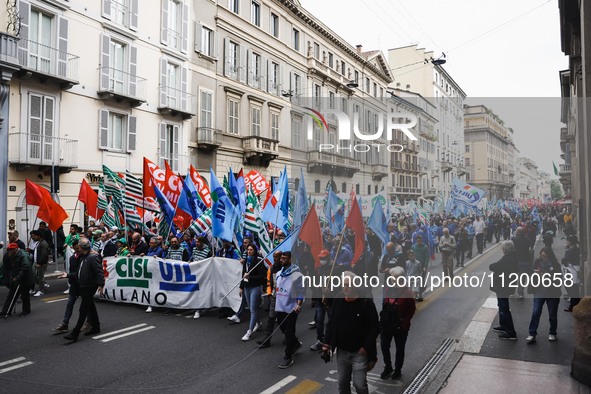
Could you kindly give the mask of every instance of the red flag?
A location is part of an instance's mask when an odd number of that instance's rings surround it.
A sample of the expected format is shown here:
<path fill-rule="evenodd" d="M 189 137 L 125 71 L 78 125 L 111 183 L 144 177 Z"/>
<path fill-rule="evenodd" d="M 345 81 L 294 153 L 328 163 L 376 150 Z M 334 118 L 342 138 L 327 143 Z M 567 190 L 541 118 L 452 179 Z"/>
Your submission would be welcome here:
<path fill-rule="evenodd" d="M 90 186 L 84 178 L 83 180 L 80 189 L 78 197 L 79 201 L 85 204 L 86 210 L 88 215 L 96 219 L 102 216 L 98 209 L 98 195 Z"/>
<path fill-rule="evenodd" d="M 351 205 L 351 211 L 350 211 L 346 221 L 346 226 L 354 231 L 355 235 L 355 253 L 351 265 L 354 266 L 357 262 L 361 256 L 364 250 L 365 245 L 365 229 L 362 216 L 361 211 L 354 192 L 351 193 L 353 201 Z"/>
<path fill-rule="evenodd" d="M 153 188 L 155 182 L 154 181 L 155 174 L 153 173 L 157 170 L 162 172 L 162 178 L 164 178 L 164 172 L 157 167 L 153 162 L 144 157 L 143 172 L 143 193 L 145 197 L 150 197 L 155 198 L 155 194 Z"/>
<path fill-rule="evenodd" d="M 322 234 L 316 209 L 314 204 L 313 204 L 306 217 L 300 229 L 299 235 L 299 239 L 308 244 L 315 261 L 315 266 L 316 268 L 320 266 L 320 260 L 318 256 L 323 248 L 323 243 Z"/>
<path fill-rule="evenodd" d="M 36 216 L 46 222 L 48 227 L 54 232 L 58 230 L 68 216 L 64 209 L 52 199 L 51 194 L 45 189 L 26 179 L 26 198 L 27 204 L 40 206 Z"/>
<path fill-rule="evenodd" d="M 212 201 L 210 194 L 210 190 L 205 180 L 191 164 L 190 166 L 189 173 L 190 177 L 194 184 L 198 193 L 203 201 L 207 207 L 211 207 Z"/>

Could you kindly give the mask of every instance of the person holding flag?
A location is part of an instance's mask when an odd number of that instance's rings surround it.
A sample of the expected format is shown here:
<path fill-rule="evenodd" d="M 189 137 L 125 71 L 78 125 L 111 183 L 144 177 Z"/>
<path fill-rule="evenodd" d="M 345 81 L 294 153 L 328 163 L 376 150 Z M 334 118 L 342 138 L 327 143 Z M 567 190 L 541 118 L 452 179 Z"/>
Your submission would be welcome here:
<path fill-rule="evenodd" d="M 241 261 L 243 265 L 242 274 L 243 278 L 240 284 L 240 297 L 244 296 L 250 312 L 250 321 L 248 330 L 242 338 L 242 341 L 250 341 L 253 333 L 262 328 L 259 316 L 259 310 L 261 301 L 262 287 L 265 283 L 266 279 L 266 273 L 264 264 L 259 256 L 257 247 L 253 244 L 247 246 L 247 257 Z"/>

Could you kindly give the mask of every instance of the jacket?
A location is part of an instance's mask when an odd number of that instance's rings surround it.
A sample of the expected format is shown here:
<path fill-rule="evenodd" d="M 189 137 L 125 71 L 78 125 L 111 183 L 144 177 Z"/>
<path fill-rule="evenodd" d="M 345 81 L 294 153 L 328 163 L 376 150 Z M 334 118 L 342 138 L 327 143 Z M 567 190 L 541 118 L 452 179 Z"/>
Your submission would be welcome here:
<path fill-rule="evenodd" d="M 531 285 L 527 292 L 534 294 L 534 298 L 560 298 L 562 294 L 561 286 L 555 286 L 560 282 L 554 278 L 562 279 L 562 269 L 557 262 L 545 261 L 540 258 L 537 258 L 533 265 L 534 271 L 533 275 L 540 274 L 540 285 L 535 287 Z M 544 278 L 546 276 L 551 281 L 549 286 L 543 286 Z M 537 280 L 532 277 L 531 283 L 537 284 Z M 548 279 L 545 279 L 547 283 Z"/>
<path fill-rule="evenodd" d="M 403 288 L 386 288 L 386 291 L 382 306 L 382 311 L 380 314 L 380 324 L 383 330 L 388 329 L 398 331 L 409 331 L 411 324 L 411 320 L 416 310 L 416 305 L 413 293 L 408 287 Z"/>
<path fill-rule="evenodd" d="M 522 263 L 529 262 L 530 257 L 529 253 L 530 245 L 530 240 L 523 236 L 514 236 L 512 239 L 516 251 L 516 255 L 518 262 Z"/>
<path fill-rule="evenodd" d="M 303 277 L 297 265 L 292 264 L 288 267 L 283 267 L 276 275 L 275 282 L 276 298 L 275 311 L 289 313 L 293 311 L 297 304 L 298 299 L 303 301 L 305 294 L 305 290 L 303 284 Z"/>
<path fill-rule="evenodd" d="M 37 257 L 36 261 L 34 261 L 35 264 L 44 265 L 48 264 L 49 260 L 49 254 L 50 252 L 48 243 L 43 239 L 41 239 L 38 243 L 35 250 L 36 250 L 36 257 Z M 35 254 L 34 253 L 33 251 L 33 257 Z"/>
<path fill-rule="evenodd" d="M 514 293 L 514 287 L 509 287 L 509 283 L 513 280 L 510 275 L 518 272 L 518 263 L 519 261 L 516 253 L 507 253 L 497 262 L 489 265 L 489 269 L 495 274 L 490 290 L 496 293 L 498 298 L 507 298 Z"/>
<path fill-rule="evenodd" d="M 130 251 L 130 255 L 137 255 L 146 254 L 147 251 L 149 247 L 143 240 L 140 240 L 140 242 L 136 244 L 131 243 Z"/>
<path fill-rule="evenodd" d="M 109 240 L 104 246 L 104 247 L 101 252 L 101 254 L 103 258 L 115 256 L 117 252 L 117 247 L 115 243 L 111 240 Z"/>
<path fill-rule="evenodd" d="M 105 282 L 103 269 L 99 255 L 95 253 L 88 253 L 87 255 L 78 255 L 78 262 L 77 271 L 73 271 L 71 266 L 68 276 L 68 280 L 72 283 L 77 283 L 80 288 L 99 287 L 104 286 Z"/>
<path fill-rule="evenodd" d="M 242 274 L 242 278 L 250 270 L 248 281 L 242 280 L 240 284 L 240 289 L 244 289 L 246 287 L 250 287 L 263 286 L 266 282 L 266 268 L 264 264 L 259 257 L 255 256 L 253 262 L 249 265 L 246 258 L 243 264 Z"/>
<path fill-rule="evenodd" d="M 3 285 L 4 285 L 10 288 L 14 285 L 21 285 L 27 287 L 32 287 L 35 283 L 34 275 L 32 267 L 32 263 L 28 253 L 21 249 L 18 249 L 15 255 L 11 257 L 7 254 L 4 255 L 3 260 L 3 264 L 1 269 Z"/>

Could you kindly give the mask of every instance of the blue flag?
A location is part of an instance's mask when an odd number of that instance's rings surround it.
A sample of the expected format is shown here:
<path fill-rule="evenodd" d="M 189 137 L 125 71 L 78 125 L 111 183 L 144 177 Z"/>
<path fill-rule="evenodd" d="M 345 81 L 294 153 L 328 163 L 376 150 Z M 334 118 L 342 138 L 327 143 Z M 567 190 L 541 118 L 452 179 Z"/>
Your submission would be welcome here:
<path fill-rule="evenodd" d="M 308 205 L 308 201 L 305 183 L 303 170 L 304 169 L 300 168 L 300 177 L 297 194 L 295 211 L 294 214 L 294 227 L 300 227 L 309 209 Z"/>
<path fill-rule="evenodd" d="M 333 192 L 331 187 L 329 187 L 328 192 L 328 197 L 326 202 L 325 211 L 325 216 L 330 228 L 332 235 L 336 235 L 338 231 L 337 230 L 337 225 L 335 222 L 335 214 L 337 214 L 338 209 L 338 197 Z"/>
<path fill-rule="evenodd" d="M 384 245 L 388 243 L 390 239 L 390 236 L 388 232 L 387 227 L 388 222 L 382 208 L 381 202 L 378 200 L 374 206 L 373 210 L 368 222 L 368 226 L 382 241 Z"/>
<path fill-rule="evenodd" d="M 235 234 L 235 230 L 238 226 L 239 218 L 238 212 L 226 194 L 222 186 L 219 182 L 212 169 L 210 169 L 210 174 L 212 205 L 212 235 L 215 237 L 230 241 L 232 241 Z"/>

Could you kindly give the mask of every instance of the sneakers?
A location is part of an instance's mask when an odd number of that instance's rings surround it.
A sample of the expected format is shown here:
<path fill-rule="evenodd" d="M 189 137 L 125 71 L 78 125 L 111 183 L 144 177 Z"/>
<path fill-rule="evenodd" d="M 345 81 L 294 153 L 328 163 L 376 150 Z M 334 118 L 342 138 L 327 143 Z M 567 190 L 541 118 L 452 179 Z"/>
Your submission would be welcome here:
<path fill-rule="evenodd" d="M 82 327 L 81 330 L 82 331 L 87 331 L 92 329 L 92 326 L 87 320 Z"/>
<path fill-rule="evenodd" d="M 153 310 L 151 306 L 148 306 L 146 310 L 144 311 L 147 313 L 151 313 Z"/>
<path fill-rule="evenodd" d="M 35 290 L 31 290 L 30 289 L 29 294 L 32 295 L 36 294 Z"/>
<path fill-rule="evenodd" d="M 314 321 L 312 321 L 308 323 L 310 329 L 315 329 L 316 327 L 316 322 Z"/>
<path fill-rule="evenodd" d="M 231 323 L 232 324 L 236 324 L 240 323 L 240 318 L 236 315 L 234 315 L 230 317 L 227 317 L 227 321 L 228 319 Z"/>
<path fill-rule="evenodd" d="M 44 292 L 40 291 L 38 291 L 32 295 L 35 297 L 43 296 L 44 294 Z"/>
<path fill-rule="evenodd" d="M 52 330 L 56 332 L 58 333 L 67 332 L 68 332 L 68 325 L 63 323 L 60 323 L 57 327 Z"/>
<path fill-rule="evenodd" d="M 392 367 L 390 366 L 385 366 L 384 370 L 383 371 L 380 376 L 381 379 L 387 379 L 392 376 L 392 375 L 394 371 Z"/>
<path fill-rule="evenodd" d="M 254 327 L 252 331 L 253 333 L 261 330 L 262 328 L 262 324 L 259 322 L 257 322 Z"/>
<path fill-rule="evenodd" d="M 200 313 L 198 309 L 197 312 L 196 310 L 193 316 L 193 319 L 199 319 L 200 317 Z"/>
<path fill-rule="evenodd" d="M 550 342 L 554 342 L 558 340 L 557 339 L 556 335 L 549 335 L 549 338 L 548 338 Z"/>
<path fill-rule="evenodd" d="M 401 378 L 401 370 L 399 369 L 395 369 L 392 375 L 392 379 L 397 380 Z"/>
<path fill-rule="evenodd" d="M 69 294 L 70 290 L 71 289 L 68 289 L 64 291 L 63 294 Z"/>
<path fill-rule="evenodd" d="M 310 350 L 313 351 L 317 351 L 321 350 L 323 345 L 321 341 L 317 340 L 311 347 L 310 345 Z"/>
<path fill-rule="evenodd" d="M 44 285 L 44 289 L 48 289 L 50 286 L 50 284 L 49 286 L 46 282 Z"/>
<path fill-rule="evenodd" d="M 493 327 L 492 330 L 493 331 L 497 333 L 504 334 L 502 333 L 506 333 L 506 331 L 501 328 L 503 327 L 498 326 L 497 327 Z"/>
<path fill-rule="evenodd" d="M 531 343 L 535 343 L 536 341 L 536 337 L 531 335 L 526 338 L 526 343 L 531 344 Z"/>
<path fill-rule="evenodd" d="M 251 340 L 252 332 L 251 330 L 248 330 L 245 335 L 240 339 L 245 342 L 247 341 L 249 341 Z"/>
<path fill-rule="evenodd" d="M 517 338 L 515 334 L 502 333 L 497 336 L 501 339 L 506 340 L 513 340 L 513 341 L 517 340 Z"/>
<path fill-rule="evenodd" d="M 292 354 L 293 355 L 297 353 L 301 348 L 303 345 L 303 343 L 299 341 L 296 344 L 295 348 Z"/>
<path fill-rule="evenodd" d="M 284 369 L 288 368 L 294 364 L 294 362 L 292 358 L 284 358 L 284 361 L 277 367 L 280 369 Z"/>

